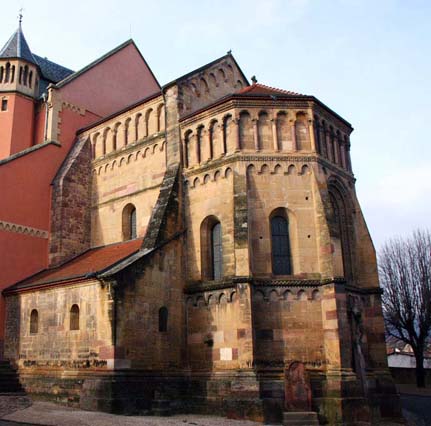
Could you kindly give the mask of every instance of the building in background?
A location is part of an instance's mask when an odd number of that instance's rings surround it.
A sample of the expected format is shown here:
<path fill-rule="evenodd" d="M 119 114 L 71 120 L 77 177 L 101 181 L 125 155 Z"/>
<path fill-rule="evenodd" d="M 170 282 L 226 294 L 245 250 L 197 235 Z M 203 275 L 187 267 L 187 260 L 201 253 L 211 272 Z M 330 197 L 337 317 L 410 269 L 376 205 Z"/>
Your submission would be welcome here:
<path fill-rule="evenodd" d="M 400 417 L 399 401 L 388 369 L 374 248 L 356 197 L 350 158 L 350 124 L 314 97 L 249 82 L 230 53 L 161 87 L 133 42 L 128 41 L 76 73 L 32 53 L 20 27 L 0 52 L 0 191 L 0 247 L 2 260 L 0 285 L 3 289 L 4 357 L 19 368 L 20 380 L 28 391 L 85 408 L 120 412 L 202 411 L 269 421 L 281 420 L 284 411 L 314 410 L 320 422 L 349 425 L 368 424 L 378 418 Z M 291 391 L 300 383 L 302 396 Z"/>

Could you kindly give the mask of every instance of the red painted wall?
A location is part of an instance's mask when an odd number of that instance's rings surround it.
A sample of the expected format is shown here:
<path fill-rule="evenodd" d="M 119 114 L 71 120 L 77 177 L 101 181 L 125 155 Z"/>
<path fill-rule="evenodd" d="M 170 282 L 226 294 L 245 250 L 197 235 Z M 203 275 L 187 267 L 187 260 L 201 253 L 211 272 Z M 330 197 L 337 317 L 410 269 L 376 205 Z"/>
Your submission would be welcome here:
<path fill-rule="evenodd" d="M 0 111 L 0 160 L 21 151 L 31 146 L 33 141 L 34 106 L 34 100 L 18 94 L 12 93 L 8 95 L 8 107 L 7 111 Z"/>
<path fill-rule="evenodd" d="M 42 104 L 35 108 L 36 109 L 35 114 L 35 120 L 34 131 L 33 144 L 43 143 L 45 134 L 46 114 L 46 104 Z"/>
<path fill-rule="evenodd" d="M 87 112 L 82 115 L 66 107 L 60 112 L 59 141 L 62 146 L 48 145 L 0 165 L 0 220 L 48 231 L 50 226 L 51 204 L 51 182 L 73 144 L 77 130 L 160 90 L 158 85 L 134 44 L 128 44 L 122 49 L 56 91 L 62 100 L 73 105 L 86 108 Z M 48 240 L 41 238 L 0 230 L 0 290 L 48 266 Z M 0 133 L 6 142 L 16 139 L 22 145 L 16 145 L 18 151 L 31 146 L 33 141 L 42 142 L 45 126 L 44 107 L 35 114 L 33 104 L 26 103 L 22 96 L 15 96 L 12 105 L 16 114 L 12 124 L 11 115 L 0 116 Z M 4 331 L 4 309 L 0 302 L 0 358 Z M 6 157 L 10 154 L 5 149 Z"/>
<path fill-rule="evenodd" d="M 69 83 L 60 89 L 64 97 L 76 105 L 85 105 L 88 110 L 102 116 L 106 116 L 159 91 L 160 87 L 134 44 L 130 44 L 125 47 Z"/>

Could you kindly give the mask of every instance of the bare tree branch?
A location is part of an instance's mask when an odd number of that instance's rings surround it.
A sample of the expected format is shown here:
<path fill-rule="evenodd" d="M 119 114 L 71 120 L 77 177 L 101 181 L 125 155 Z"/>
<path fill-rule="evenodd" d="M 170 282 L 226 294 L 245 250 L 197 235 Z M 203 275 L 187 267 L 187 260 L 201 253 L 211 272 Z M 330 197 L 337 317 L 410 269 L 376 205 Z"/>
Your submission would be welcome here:
<path fill-rule="evenodd" d="M 388 334 L 410 345 L 416 358 L 416 370 L 417 384 L 421 387 L 425 385 L 423 363 L 426 341 L 431 331 L 431 233 L 427 230 L 416 230 L 410 238 L 403 240 L 399 238 L 388 241 L 383 247 L 379 255 L 379 274 L 383 293 L 382 300 L 384 317 Z"/>

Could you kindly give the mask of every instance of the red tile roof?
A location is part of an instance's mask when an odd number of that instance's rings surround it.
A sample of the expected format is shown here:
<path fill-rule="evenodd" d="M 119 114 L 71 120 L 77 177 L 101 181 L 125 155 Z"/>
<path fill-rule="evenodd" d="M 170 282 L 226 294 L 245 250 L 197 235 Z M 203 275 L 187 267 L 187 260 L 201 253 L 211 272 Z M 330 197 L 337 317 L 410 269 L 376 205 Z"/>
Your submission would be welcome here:
<path fill-rule="evenodd" d="M 258 83 L 255 83 L 242 89 L 236 93 L 243 95 L 278 95 L 303 96 L 307 96 L 302 94 L 294 92 L 281 89 L 275 88 Z"/>
<path fill-rule="evenodd" d="M 56 267 L 46 269 L 6 289 L 6 292 L 37 286 L 42 284 L 62 282 L 74 279 L 83 278 L 94 273 L 100 272 L 113 265 L 121 261 L 140 250 L 143 240 L 143 238 L 128 241 L 90 249 L 65 263 Z"/>

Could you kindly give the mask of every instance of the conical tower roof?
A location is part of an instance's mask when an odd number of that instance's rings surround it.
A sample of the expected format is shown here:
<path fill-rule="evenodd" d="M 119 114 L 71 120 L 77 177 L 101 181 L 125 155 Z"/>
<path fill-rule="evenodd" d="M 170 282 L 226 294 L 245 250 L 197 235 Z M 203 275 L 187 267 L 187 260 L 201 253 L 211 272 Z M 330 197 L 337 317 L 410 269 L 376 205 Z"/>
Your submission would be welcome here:
<path fill-rule="evenodd" d="M 17 58 L 25 60 L 36 65 L 38 64 L 31 51 L 27 43 L 21 28 L 21 22 L 18 28 L 0 51 L 0 58 Z"/>

